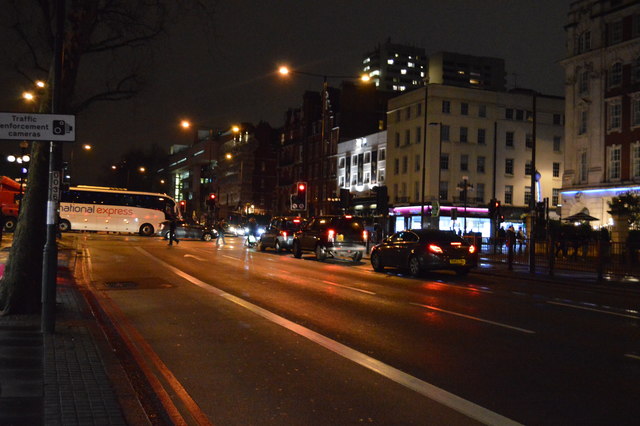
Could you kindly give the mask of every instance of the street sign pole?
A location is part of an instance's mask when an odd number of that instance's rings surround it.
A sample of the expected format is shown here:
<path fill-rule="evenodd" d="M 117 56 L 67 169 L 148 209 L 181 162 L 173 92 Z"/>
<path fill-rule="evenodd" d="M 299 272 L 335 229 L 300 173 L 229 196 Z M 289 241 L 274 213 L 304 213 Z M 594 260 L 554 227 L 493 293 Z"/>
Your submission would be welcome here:
<path fill-rule="evenodd" d="M 56 240 L 56 223 L 59 197 L 60 179 L 60 173 L 57 169 L 58 147 L 55 141 L 51 139 L 49 157 L 49 188 L 47 202 L 46 229 L 46 241 L 43 252 L 43 269 L 41 297 L 42 301 L 41 320 L 41 331 L 45 334 L 53 334 L 55 330 L 55 311 L 58 251 Z M 59 0 L 55 2 L 56 30 L 54 50 L 53 86 L 51 114 L 59 114 L 61 107 L 61 81 L 64 27 L 65 17 L 65 2 Z"/>

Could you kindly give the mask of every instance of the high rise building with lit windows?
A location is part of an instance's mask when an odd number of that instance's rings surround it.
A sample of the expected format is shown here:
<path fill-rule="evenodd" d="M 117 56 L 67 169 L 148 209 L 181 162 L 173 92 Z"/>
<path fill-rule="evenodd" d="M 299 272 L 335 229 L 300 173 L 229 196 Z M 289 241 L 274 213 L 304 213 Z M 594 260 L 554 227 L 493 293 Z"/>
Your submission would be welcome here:
<path fill-rule="evenodd" d="M 363 72 L 368 74 L 379 90 L 389 92 L 400 92 L 409 91 L 422 86 L 426 74 L 427 59 L 424 48 L 408 45 L 391 43 L 389 38 L 384 44 L 380 44 L 372 51 L 365 54 L 363 61 Z"/>

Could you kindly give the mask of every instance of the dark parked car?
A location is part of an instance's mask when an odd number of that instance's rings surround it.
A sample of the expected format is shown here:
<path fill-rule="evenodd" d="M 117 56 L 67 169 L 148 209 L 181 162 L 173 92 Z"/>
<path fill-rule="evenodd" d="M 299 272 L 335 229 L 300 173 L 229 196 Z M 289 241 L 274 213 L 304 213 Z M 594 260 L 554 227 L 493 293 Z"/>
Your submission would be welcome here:
<path fill-rule="evenodd" d="M 321 261 L 329 257 L 348 259 L 357 262 L 361 260 L 366 248 L 367 233 L 361 220 L 347 215 L 345 216 L 321 216 L 313 218 L 294 236 L 292 250 L 295 257 L 299 259 L 304 251 L 314 252 L 317 259 Z"/>
<path fill-rule="evenodd" d="M 381 271 L 386 267 L 391 267 L 408 269 L 412 276 L 419 276 L 422 272 L 432 270 L 452 270 L 461 275 L 468 273 L 470 269 L 477 266 L 477 251 L 476 247 L 450 231 L 431 230 L 405 230 L 394 234 L 385 239 L 382 243 L 374 246 L 371 252 L 371 263 L 374 270 Z"/>
<path fill-rule="evenodd" d="M 210 241 L 217 238 L 217 231 L 211 226 L 205 226 L 184 221 L 177 221 L 176 228 L 176 238 L 181 239 L 197 239 L 205 241 Z M 170 221 L 165 221 L 161 223 L 160 228 L 157 233 L 157 234 L 168 240 L 170 229 Z"/>
<path fill-rule="evenodd" d="M 260 250 L 263 251 L 267 248 L 274 248 L 277 252 L 281 252 L 283 250 L 291 250 L 295 232 L 299 231 L 306 222 L 306 219 L 299 217 L 274 217 L 271 221 L 264 233 L 260 236 L 259 245 Z"/>

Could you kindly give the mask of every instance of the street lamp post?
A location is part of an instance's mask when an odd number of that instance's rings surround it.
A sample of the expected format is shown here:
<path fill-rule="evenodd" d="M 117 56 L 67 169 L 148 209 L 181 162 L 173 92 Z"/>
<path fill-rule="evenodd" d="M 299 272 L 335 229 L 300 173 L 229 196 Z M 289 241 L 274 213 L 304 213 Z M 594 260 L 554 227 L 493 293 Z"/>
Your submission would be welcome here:
<path fill-rule="evenodd" d="M 427 76 L 424 81 L 424 103 L 423 132 L 423 151 L 422 160 L 421 193 L 421 229 L 425 228 L 424 218 L 425 202 L 426 171 L 427 140 L 427 136 L 428 110 L 428 91 L 429 77 Z"/>
<path fill-rule="evenodd" d="M 537 92 L 534 91 L 532 98 L 532 146 L 531 169 L 531 196 L 529 201 L 531 229 L 529 233 L 530 234 L 529 241 L 529 273 L 535 273 L 535 213 L 536 199 L 535 195 L 536 187 L 536 141 L 537 119 Z"/>

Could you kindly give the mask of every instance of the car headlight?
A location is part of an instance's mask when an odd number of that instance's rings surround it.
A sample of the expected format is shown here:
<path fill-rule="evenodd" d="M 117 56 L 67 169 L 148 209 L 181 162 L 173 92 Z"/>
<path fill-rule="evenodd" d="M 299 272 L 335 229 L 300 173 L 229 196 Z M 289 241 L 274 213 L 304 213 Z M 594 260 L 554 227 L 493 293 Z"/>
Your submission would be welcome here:
<path fill-rule="evenodd" d="M 265 232 L 265 228 L 261 227 L 259 227 L 257 232 L 259 236 L 263 234 Z"/>

